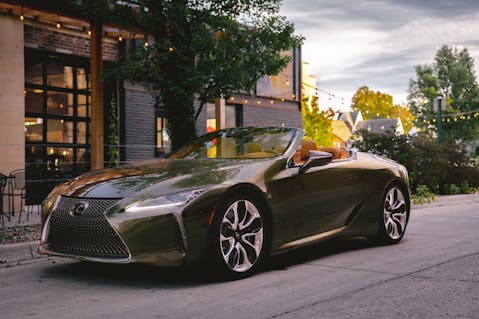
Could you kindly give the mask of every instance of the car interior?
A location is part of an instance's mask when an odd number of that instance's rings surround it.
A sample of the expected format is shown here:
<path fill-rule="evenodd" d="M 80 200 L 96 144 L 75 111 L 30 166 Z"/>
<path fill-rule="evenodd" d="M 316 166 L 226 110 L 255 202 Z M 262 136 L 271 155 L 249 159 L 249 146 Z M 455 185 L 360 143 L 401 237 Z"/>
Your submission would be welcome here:
<path fill-rule="evenodd" d="M 293 162 L 291 166 L 300 166 L 304 164 L 308 160 L 310 155 L 310 151 L 321 151 L 331 153 L 333 157 L 332 160 L 346 159 L 350 157 L 350 151 L 344 149 L 333 147 L 328 147 L 318 148 L 314 140 L 304 140 L 298 149 L 295 153 L 293 157 Z"/>

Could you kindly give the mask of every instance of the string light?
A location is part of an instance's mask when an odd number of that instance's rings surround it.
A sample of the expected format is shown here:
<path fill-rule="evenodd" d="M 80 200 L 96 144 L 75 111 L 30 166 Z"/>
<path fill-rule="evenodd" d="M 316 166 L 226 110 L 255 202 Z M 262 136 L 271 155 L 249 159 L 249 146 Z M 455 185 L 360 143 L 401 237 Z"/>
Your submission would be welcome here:
<path fill-rule="evenodd" d="M 173 52 L 174 50 L 173 46 L 172 48 L 171 46 L 169 49 L 169 52 Z"/>
<path fill-rule="evenodd" d="M 121 30 L 120 33 L 117 39 L 118 39 L 119 42 L 122 42 L 123 40 L 123 36 L 122 38 Z"/>
<path fill-rule="evenodd" d="M 87 32 L 90 37 L 92 33 L 91 29 L 90 28 L 88 31 L 89 32 Z"/>
<path fill-rule="evenodd" d="M 21 7 L 21 12 L 19 18 L 21 21 L 24 21 L 25 17 L 24 18 L 23 7 Z"/>
<path fill-rule="evenodd" d="M 56 28 L 59 29 L 62 27 L 62 23 L 60 22 L 60 18 L 58 14 L 58 18 L 57 21 L 55 25 Z"/>

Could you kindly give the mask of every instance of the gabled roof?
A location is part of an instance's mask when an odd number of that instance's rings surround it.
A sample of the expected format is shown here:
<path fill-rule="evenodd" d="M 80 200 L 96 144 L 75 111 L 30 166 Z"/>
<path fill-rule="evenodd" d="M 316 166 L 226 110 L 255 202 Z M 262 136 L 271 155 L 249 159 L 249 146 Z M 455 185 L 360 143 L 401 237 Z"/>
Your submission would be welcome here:
<path fill-rule="evenodd" d="M 347 126 L 351 129 L 354 129 L 358 118 L 360 115 L 360 111 L 353 111 L 349 112 L 340 112 L 337 119 L 345 122 Z"/>
<path fill-rule="evenodd" d="M 404 132 L 400 118 L 393 118 L 391 119 L 373 119 L 359 122 L 356 127 L 356 130 L 366 130 L 372 133 L 398 133 L 403 134 Z"/>

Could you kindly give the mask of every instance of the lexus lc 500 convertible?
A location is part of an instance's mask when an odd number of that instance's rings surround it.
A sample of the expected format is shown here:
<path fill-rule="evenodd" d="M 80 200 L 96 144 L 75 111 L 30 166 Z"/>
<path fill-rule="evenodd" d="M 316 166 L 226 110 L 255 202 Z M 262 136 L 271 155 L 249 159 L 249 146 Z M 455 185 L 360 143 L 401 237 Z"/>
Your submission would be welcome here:
<path fill-rule="evenodd" d="M 164 159 L 157 159 L 113 169 L 105 169 L 88 173 L 56 187 L 42 204 L 42 232 L 39 253 L 74 258 L 86 261 L 117 263 L 137 262 L 173 266 L 210 263 L 223 273 L 232 277 L 244 277 L 254 272 L 264 259 L 271 255 L 337 236 L 364 236 L 378 239 L 387 244 L 398 243 L 404 235 L 410 212 L 407 170 L 402 166 L 390 160 L 365 153 L 350 152 L 334 148 L 317 149 L 314 142 L 303 139 L 303 130 L 291 128 L 236 128 L 216 131 L 203 136 Z"/>

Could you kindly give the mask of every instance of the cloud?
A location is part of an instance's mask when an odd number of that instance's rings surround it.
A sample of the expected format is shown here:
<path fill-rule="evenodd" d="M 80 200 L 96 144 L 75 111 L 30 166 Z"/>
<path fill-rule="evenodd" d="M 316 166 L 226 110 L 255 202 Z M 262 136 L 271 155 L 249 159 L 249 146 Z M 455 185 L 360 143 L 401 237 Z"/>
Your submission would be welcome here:
<path fill-rule="evenodd" d="M 300 0 L 285 0 L 281 12 L 291 21 L 295 23 L 296 30 L 306 38 L 303 48 L 303 60 L 310 63 L 311 72 L 319 78 L 319 88 L 344 97 L 336 107 L 342 106 L 343 100 L 349 100 L 359 86 L 368 85 L 373 89 L 392 94 L 396 103 L 402 103 L 406 101 L 409 79 L 415 77 L 415 65 L 431 63 L 438 48 L 444 44 L 467 48 L 476 62 L 476 73 L 479 73 L 479 5 L 476 0 L 427 0 L 423 1 L 409 0 L 394 1 L 362 0 L 364 1 L 350 0 L 339 1 L 331 0 L 314 1 Z"/>

